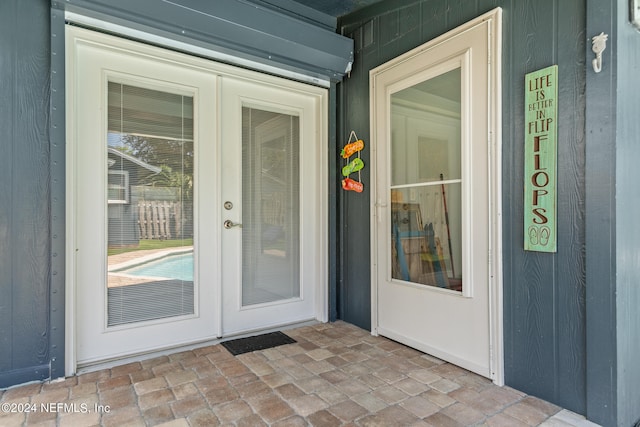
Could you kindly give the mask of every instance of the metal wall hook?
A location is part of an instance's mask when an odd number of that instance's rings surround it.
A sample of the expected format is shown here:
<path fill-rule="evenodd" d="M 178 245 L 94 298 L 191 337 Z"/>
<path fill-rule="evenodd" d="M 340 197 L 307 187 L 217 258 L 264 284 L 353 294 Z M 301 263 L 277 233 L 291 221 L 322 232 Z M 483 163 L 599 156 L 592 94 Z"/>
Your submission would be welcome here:
<path fill-rule="evenodd" d="M 595 73 L 599 73 L 602 69 L 602 53 L 606 48 L 606 43 L 608 39 L 608 35 L 602 32 L 598 35 L 592 38 L 592 51 L 596 54 L 596 58 L 592 59 L 592 65 Z"/>

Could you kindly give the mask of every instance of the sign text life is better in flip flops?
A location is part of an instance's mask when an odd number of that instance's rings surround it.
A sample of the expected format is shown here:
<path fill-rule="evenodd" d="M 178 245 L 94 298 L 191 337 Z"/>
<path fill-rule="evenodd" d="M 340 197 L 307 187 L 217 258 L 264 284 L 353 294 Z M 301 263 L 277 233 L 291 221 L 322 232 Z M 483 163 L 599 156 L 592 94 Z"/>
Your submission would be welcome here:
<path fill-rule="evenodd" d="M 558 66 L 556 65 L 527 74 L 525 78 L 525 129 L 524 170 L 524 250 L 548 252 L 556 252 L 556 182 L 557 160 L 557 100 L 558 96 L 557 77 Z"/>

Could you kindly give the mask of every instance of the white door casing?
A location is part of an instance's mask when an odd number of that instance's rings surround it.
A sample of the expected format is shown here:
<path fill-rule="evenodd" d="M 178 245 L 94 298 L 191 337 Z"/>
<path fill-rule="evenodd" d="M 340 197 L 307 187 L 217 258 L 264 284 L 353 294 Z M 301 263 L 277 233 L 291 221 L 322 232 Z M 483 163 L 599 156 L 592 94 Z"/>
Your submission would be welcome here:
<path fill-rule="evenodd" d="M 226 65 L 75 27 L 67 27 L 67 162 L 66 353 L 66 374 L 73 375 L 78 367 L 148 352 L 213 340 L 226 335 L 278 326 L 304 320 L 327 321 L 326 260 L 326 154 L 321 148 L 327 137 L 327 90 Z M 195 305 L 194 314 L 117 326 L 107 326 L 105 278 L 107 274 L 106 251 L 107 229 L 106 183 L 107 169 L 106 137 L 106 88 L 108 80 L 193 97 L 194 147 L 194 257 Z M 252 316 L 240 326 L 223 328 L 223 316 L 234 317 L 222 302 L 234 294 L 241 276 L 229 271 L 240 271 L 241 257 L 232 257 L 224 245 L 235 245 L 228 238 L 234 230 L 224 229 L 223 223 L 230 213 L 222 207 L 226 198 L 240 199 L 240 194 L 230 196 L 234 180 L 240 179 L 239 159 L 227 147 L 240 145 L 240 141 L 229 141 L 223 138 L 240 136 L 230 131 L 232 122 L 240 122 L 229 110 L 222 116 L 226 103 L 240 102 L 243 84 L 261 94 L 264 104 L 278 104 L 277 99 L 289 100 L 288 109 L 300 115 L 302 121 L 300 167 L 305 174 L 304 212 L 309 216 L 302 221 L 301 262 L 308 270 L 301 269 L 304 307 L 292 313 L 267 307 L 251 309 Z M 226 102 L 220 94 L 226 90 L 225 81 L 229 81 Z M 237 212 L 242 212 L 239 200 Z"/>
<path fill-rule="evenodd" d="M 373 172 L 371 217 L 372 249 L 372 333 L 389 337 L 483 375 L 500 385 L 503 381 L 502 334 L 500 159 L 500 53 L 501 9 L 496 9 L 370 71 L 372 168 Z M 405 202 L 409 199 L 417 206 L 423 198 L 440 197 L 439 188 L 421 178 L 411 162 L 421 161 L 416 142 L 422 134 L 436 140 L 460 140 L 460 179 L 443 179 L 442 188 L 460 187 L 460 218 L 450 218 L 452 222 L 459 221 L 461 236 L 453 236 L 452 257 L 456 260 L 453 265 L 464 280 L 461 292 L 416 283 L 412 280 L 399 278 L 393 271 L 391 247 L 399 247 L 392 237 L 392 202 L 392 194 L 403 193 Z M 459 138 L 455 126 L 448 125 L 450 113 L 433 108 L 429 111 L 411 109 L 413 87 L 450 71 L 460 70 Z M 393 118 L 391 112 L 391 99 L 396 100 L 402 91 L 404 99 L 400 106 L 395 105 Z M 392 143 L 410 163 L 398 162 L 398 151 L 391 152 Z M 399 167 L 409 180 L 397 179 Z M 461 247 L 456 247 L 456 237 L 461 241 Z M 446 240 L 446 233 L 441 233 L 442 241 Z"/>

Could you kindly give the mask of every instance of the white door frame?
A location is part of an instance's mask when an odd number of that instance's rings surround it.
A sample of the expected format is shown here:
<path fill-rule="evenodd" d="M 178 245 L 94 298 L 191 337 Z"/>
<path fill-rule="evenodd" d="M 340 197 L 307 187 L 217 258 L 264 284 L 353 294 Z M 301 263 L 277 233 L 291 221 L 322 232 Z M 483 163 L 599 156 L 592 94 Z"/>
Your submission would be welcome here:
<path fill-rule="evenodd" d="M 313 198 L 317 207 L 315 233 L 316 242 L 315 265 L 316 282 L 314 311 L 315 321 L 328 322 L 328 235 L 328 154 L 325 149 L 328 138 L 328 89 L 261 73 L 180 53 L 167 51 L 167 55 L 174 61 L 205 70 L 222 77 L 226 76 L 311 94 L 315 97 L 317 116 L 305 118 L 317 121 L 316 143 L 312 150 L 318 165 L 315 169 L 316 193 Z M 66 197 L 65 300 L 65 376 L 74 375 L 77 371 L 77 343 L 76 330 L 79 320 L 76 311 L 76 249 L 77 233 L 75 228 L 77 201 L 75 188 L 78 184 L 75 174 L 78 160 L 75 153 L 76 142 L 72 131 L 75 125 L 74 107 L 68 97 L 66 112 Z M 91 40 L 109 44 L 113 39 L 117 39 L 119 45 L 134 46 L 131 50 L 146 51 L 151 55 L 156 47 L 74 27 L 73 31 L 93 34 L 77 37 L 87 37 Z M 67 91 L 73 79 L 73 59 L 69 50 L 73 42 L 67 42 Z M 158 37 L 138 31 L 134 34 L 137 39 L 159 44 Z M 198 343 L 186 343 L 159 349 L 152 349 L 150 353 L 160 352 L 183 346 L 192 346 Z M 119 34 L 128 35 L 131 31 L 125 27 L 116 26 Z M 221 322 L 217 321 L 217 337 L 222 335 Z M 216 213 L 211 220 L 221 224 L 220 214 Z M 219 306 L 222 300 L 219 287 L 216 299 Z M 222 317 L 222 311 L 220 306 L 215 308 Z M 215 193 L 220 195 L 220 188 L 214 188 Z M 218 342 L 209 340 L 199 344 Z M 216 138 L 220 138 L 219 125 Z M 165 47 L 175 47 L 169 43 Z"/>
<path fill-rule="evenodd" d="M 277 324 L 261 324 L 260 329 L 281 325 L 283 321 L 293 323 L 308 321 L 309 310 L 318 296 L 311 293 L 318 276 L 323 276 L 318 263 L 319 251 L 326 252 L 325 247 L 319 248 L 316 242 L 323 242 L 323 231 L 314 225 L 322 222 L 319 218 L 324 215 L 315 208 L 323 205 L 324 201 L 317 199 L 318 195 L 312 189 L 319 184 L 326 188 L 326 180 L 318 184 L 319 169 L 326 168 L 314 160 L 324 158 L 323 165 L 327 161 L 321 144 L 312 144 L 323 123 L 318 98 L 292 88 L 271 87 L 259 81 L 254 82 L 227 76 L 221 78 L 222 89 L 220 114 L 221 120 L 221 141 L 240 141 L 243 135 L 242 114 L 243 107 L 300 117 L 298 166 L 299 198 L 298 205 L 300 222 L 299 233 L 299 275 L 300 292 L 298 296 L 265 303 L 242 305 L 242 286 L 229 293 L 229 283 L 242 283 L 243 272 L 241 267 L 224 269 L 238 258 L 242 260 L 242 234 L 239 228 L 224 231 L 221 236 L 221 243 L 226 245 L 221 253 L 223 275 L 222 282 L 223 295 L 221 309 L 223 315 L 222 336 L 231 336 L 255 330 L 255 316 L 263 317 L 267 313 L 271 313 L 271 319 L 280 318 Z M 234 206 L 221 220 L 230 219 L 234 222 L 242 222 L 243 198 L 234 201 L 234 196 L 242 194 L 244 176 L 237 168 L 243 156 L 240 144 L 220 145 L 222 152 L 221 180 L 223 187 L 220 194 L 223 199 L 233 201 Z M 314 119 L 313 114 L 319 114 Z"/>
<path fill-rule="evenodd" d="M 377 155 L 375 97 L 376 74 L 384 70 L 395 66 L 413 57 L 442 43 L 453 36 L 460 34 L 484 22 L 489 22 L 490 42 L 489 48 L 490 56 L 489 83 L 489 102 L 487 106 L 489 118 L 489 156 L 487 160 L 490 173 L 489 181 L 489 317 L 491 378 L 496 385 L 504 385 L 503 313 L 502 250 L 502 209 L 501 198 L 502 194 L 501 147 L 501 97 L 501 48 L 502 44 L 501 29 L 502 8 L 496 8 L 422 45 L 395 58 L 371 71 L 370 80 L 370 91 L 371 95 L 370 112 L 371 122 L 370 137 L 372 175 L 371 179 L 370 232 L 372 237 L 371 256 L 371 322 L 373 335 L 378 335 L 378 281 L 377 248 L 379 236 L 377 231 L 378 209 L 386 207 L 382 201 L 376 200 L 378 167 L 376 163 Z"/>

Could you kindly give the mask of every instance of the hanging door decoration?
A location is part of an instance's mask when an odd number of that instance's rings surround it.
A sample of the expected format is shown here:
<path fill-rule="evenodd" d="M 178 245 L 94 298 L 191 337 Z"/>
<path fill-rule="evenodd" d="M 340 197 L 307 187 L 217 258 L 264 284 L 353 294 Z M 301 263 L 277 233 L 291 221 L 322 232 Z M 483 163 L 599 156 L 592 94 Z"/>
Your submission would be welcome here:
<path fill-rule="evenodd" d="M 364 163 L 360 157 L 360 153 L 364 146 L 363 140 L 359 139 L 354 131 L 351 131 L 348 141 L 341 151 L 341 157 L 345 160 L 345 164 L 342 170 L 342 175 L 345 177 L 342 181 L 342 188 L 347 191 L 354 191 L 360 193 L 364 190 L 364 186 L 361 181 L 361 176 L 360 172 L 364 166 Z M 356 172 L 358 173 L 356 181 L 348 176 Z M 351 160 L 349 160 L 352 155 L 357 154 L 357 156 Z"/>

